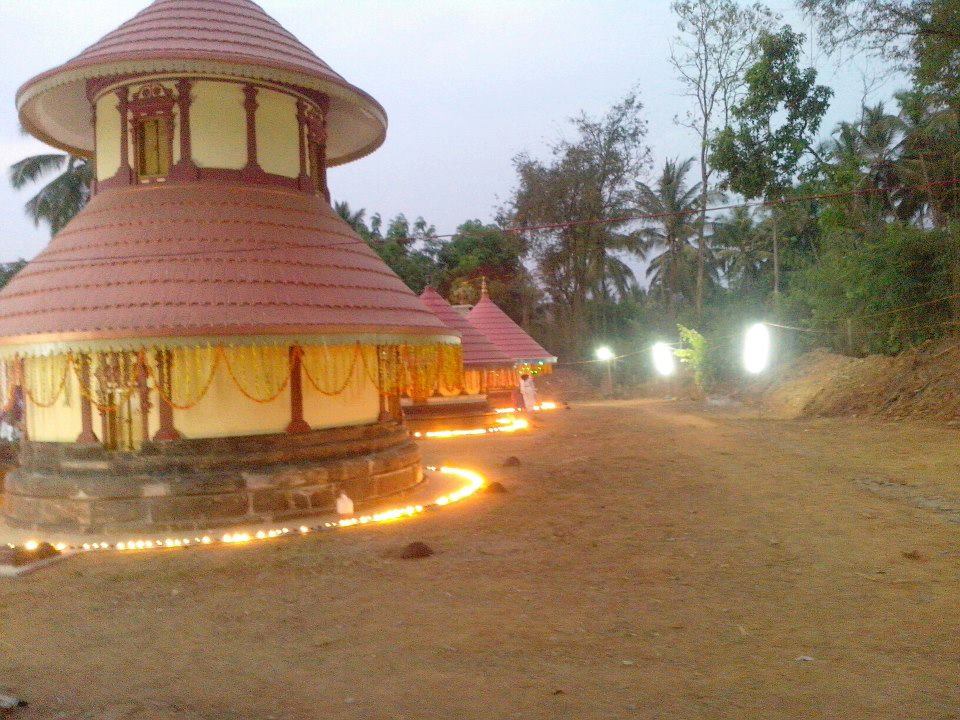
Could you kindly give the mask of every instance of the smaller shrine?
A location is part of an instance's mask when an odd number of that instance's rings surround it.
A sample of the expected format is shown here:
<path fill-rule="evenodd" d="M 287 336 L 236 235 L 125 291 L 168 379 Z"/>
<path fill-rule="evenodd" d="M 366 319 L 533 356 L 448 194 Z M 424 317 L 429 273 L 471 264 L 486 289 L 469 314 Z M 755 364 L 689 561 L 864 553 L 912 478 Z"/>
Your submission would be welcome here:
<path fill-rule="evenodd" d="M 492 427 L 497 425 L 497 417 L 488 400 L 490 394 L 497 396 L 511 393 L 519 381 L 512 359 L 495 345 L 433 288 L 427 288 L 420 296 L 421 301 L 451 333 L 460 335 L 463 360 L 463 376 L 452 376 L 459 381 L 451 386 L 438 377 L 435 386 L 417 388 L 411 383 L 410 392 L 402 401 L 408 425 L 415 431 Z"/>
<path fill-rule="evenodd" d="M 551 372 L 557 358 L 540 345 L 499 307 L 490 298 L 485 279 L 482 285 L 480 301 L 466 314 L 470 325 L 489 339 L 494 346 L 510 359 L 516 378 L 523 374 L 528 374 L 534 377 Z M 515 385 L 511 385 L 511 389 L 505 392 L 499 389 L 492 390 L 488 395 L 488 399 L 496 407 L 511 405 L 510 393 Z"/>

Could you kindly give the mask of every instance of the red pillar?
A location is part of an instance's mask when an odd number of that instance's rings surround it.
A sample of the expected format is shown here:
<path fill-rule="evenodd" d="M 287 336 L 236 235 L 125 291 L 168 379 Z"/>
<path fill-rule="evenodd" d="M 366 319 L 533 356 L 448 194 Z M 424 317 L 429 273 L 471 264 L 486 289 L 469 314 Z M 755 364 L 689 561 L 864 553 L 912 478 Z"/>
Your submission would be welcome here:
<path fill-rule="evenodd" d="M 90 356 L 82 353 L 78 358 L 78 376 L 81 411 L 82 430 L 76 441 L 79 444 L 97 444 L 99 440 L 93 429 L 93 420 L 92 405 L 89 398 L 93 393 L 91 384 L 90 367 Z"/>
<path fill-rule="evenodd" d="M 190 122 L 190 110 L 192 102 L 192 82 L 187 79 L 181 79 L 176 85 L 178 94 L 177 103 L 179 117 L 180 143 L 180 161 L 173 167 L 171 176 L 183 180 L 196 179 L 198 175 L 196 166 L 193 161 L 192 154 L 192 140 Z"/>
<path fill-rule="evenodd" d="M 249 173 L 257 173 L 261 171 L 258 160 L 257 150 L 256 129 L 256 111 L 258 107 L 257 98 L 258 90 L 254 85 L 246 84 L 243 90 L 245 98 L 244 103 L 246 114 L 247 149 L 248 159 L 245 171 Z"/>
<path fill-rule="evenodd" d="M 307 105 L 301 98 L 297 102 L 297 113 L 299 144 L 299 155 L 300 163 L 298 181 L 299 189 L 304 192 L 311 190 L 311 182 L 308 172 L 308 150 L 306 134 L 307 132 Z"/>
<path fill-rule="evenodd" d="M 131 184 L 134 180 L 132 167 L 129 155 L 129 129 L 130 125 L 129 112 L 129 89 L 125 86 L 116 91 L 119 101 L 118 108 L 121 120 L 120 127 L 120 169 L 119 174 L 123 181 Z"/>
<path fill-rule="evenodd" d="M 290 373 L 290 408 L 291 420 L 285 431 L 289 434 L 296 434 L 310 432 L 311 428 L 304 418 L 303 403 L 302 372 L 302 360 L 301 349 L 296 346 L 291 346 L 289 351 Z"/>
<path fill-rule="evenodd" d="M 383 357 L 384 349 L 380 346 L 376 346 L 377 364 L 377 372 L 379 407 L 379 412 L 378 423 L 384 423 L 389 422 L 392 418 L 389 410 L 388 403 L 387 390 L 388 380 L 385 376 L 385 361 Z"/>
<path fill-rule="evenodd" d="M 174 425 L 173 408 L 168 399 L 172 396 L 172 383 L 171 372 L 172 358 L 170 350 L 156 350 L 157 377 L 159 404 L 159 428 L 152 440 L 159 442 L 180 440 L 183 436 L 177 431 Z"/>

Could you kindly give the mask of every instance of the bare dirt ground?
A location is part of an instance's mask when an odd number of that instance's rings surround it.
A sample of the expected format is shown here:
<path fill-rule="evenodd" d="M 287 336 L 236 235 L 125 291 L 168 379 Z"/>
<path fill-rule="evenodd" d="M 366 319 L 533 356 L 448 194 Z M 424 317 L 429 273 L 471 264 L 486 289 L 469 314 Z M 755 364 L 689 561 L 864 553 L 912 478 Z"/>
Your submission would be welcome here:
<path fill-rule="evenodd" d="M 760 421 L 754 416 L 654 400 L 584 404 L 537 419 L 543 426 L 533 435 L 432 442 L 425 447 L 428 458 L 475 467 L 507 486 L 509 494 L 485 496 L 403 524 L 245 548 L 211 548 L 134 556 L 85 556 L 0 586 L 0 682 L 32 702 L 23 719 L 368 718 L 960 718 L 960 434 L 956 429 L 861 420 Z M 389 558 L 390 550 L 413 540 L 426 541 L 438 554 L 411 562 Z M 519 467 L 501 467 L 510 454 L 522 459 Z"/>

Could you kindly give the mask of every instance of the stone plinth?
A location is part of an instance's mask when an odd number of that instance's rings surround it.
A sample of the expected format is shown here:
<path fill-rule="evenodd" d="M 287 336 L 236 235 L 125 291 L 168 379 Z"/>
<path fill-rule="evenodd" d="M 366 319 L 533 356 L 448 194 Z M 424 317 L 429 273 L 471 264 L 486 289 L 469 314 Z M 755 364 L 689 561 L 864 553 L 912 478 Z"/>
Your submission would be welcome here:
<path fill-rule="evenodd" d="M 419 452 L 402 424 L 390 423 L 314 431 L 295 435 L 283 434 L 149 443 L 136 453 L 113 452 L 94 445 L 26 442 L 22 447 L 19 468 L 7 477 L 1 518 L 11 525 L 70 531 L 108 532 L 121 530 L 199 529 L 245 522 L 282 520 L 331 510 L 341 488 L 358 504 L 398 493 L 416 485 L 422 480 Z"/>

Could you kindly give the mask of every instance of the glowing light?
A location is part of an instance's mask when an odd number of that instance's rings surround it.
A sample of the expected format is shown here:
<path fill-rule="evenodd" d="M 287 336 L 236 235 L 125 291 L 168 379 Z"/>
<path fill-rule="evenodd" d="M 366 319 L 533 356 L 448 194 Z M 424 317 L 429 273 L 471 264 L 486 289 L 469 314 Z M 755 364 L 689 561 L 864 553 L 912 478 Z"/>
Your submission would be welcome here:
<path fill-rule="evenodd" d="M 610 347 L 606 346 L 602 346 L 597 348 L 595 352 L 596 359 L 600 361 L 607 362 L 612 361 L 615 357 L 614 353 Z"/>
<path fill-rule="evenodd" d="M 522 418 L 510 419 L 497 419 L 498 426 L 485 428 L 428 431 L 423 433 L 419 432 L 414 433 L 414 437 L 419 438 L 448 438 L 468 436 L 474 436 L 497 433 L 510 433 L 528 429 L 530 425 L 528 420 Z"/>
<path fill-rule="evenodd" d="M 304 525 L 298 528 L 301 535 L 322 531 L 364 525 L 394 522 L 421 514 L 428 510 L 458 502 L 474 494 L 484 486 L 485 481 L 482 475 L 474 471 L 446 466 L 438 468 L 432 466 L 427 468 L 430 472 L 438 472 L 464 480 L 465 484 L 458 489 L 440 496 L 429 503 L 397 507 L 366 515 L 344 518 L 312 527 Z M 207 535 L 193 538 L 133 539 L 111 543 L 107 542 L 87 543 L 80 545 L 56 544 L 57 550 L 86 551 L 105 550 L 130 551 L 150 549 L 179 548 L 189 547 L 192 543 L 199 545 L 209 545 L 218 542 L 230 545 L 277 538 L 292 532 L 288 527 L 252 532 L 225 533 L 218 541 Z M 24 543 L 22 547 L 28 550 L 39 548 L 40 540 L 31 540 Z M 529 424 L 522 419 L 519 427 L 525 427 Z M 9 544 L 14 550 L 17 545 Z M 492 428 L 493 432 L 501 428 Z"/>
<path fill-rule="evenodd" d="M 551 401 L 546 401 L 532 407 L 533 412 L 557 410 L 559 406 L 558 403 Z M 524 408 L 507 407 L 505 408 L 495 408 L 494 412 L 498 414 L 513 413 L 520 413 L 524 411 Z"/>
<path fill-rule="evenodd" d="M 768 366 L 771 346 L 770 329 L 763 323 L 756 323 L 747 330 L 745 337 L 743 351 L 743 363 L 747 372 L 753 374 L 759 374 Z"/>
<path fill-rule="evenodd" d="M 665 376 L 669 376 L 675 373 L 676 367 L 674 350 L 671 346 L 664 342 L 656 342 L 652 348 L 652 359 L 654 367 L 658 374 Z"/>

